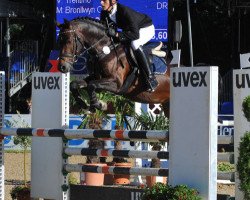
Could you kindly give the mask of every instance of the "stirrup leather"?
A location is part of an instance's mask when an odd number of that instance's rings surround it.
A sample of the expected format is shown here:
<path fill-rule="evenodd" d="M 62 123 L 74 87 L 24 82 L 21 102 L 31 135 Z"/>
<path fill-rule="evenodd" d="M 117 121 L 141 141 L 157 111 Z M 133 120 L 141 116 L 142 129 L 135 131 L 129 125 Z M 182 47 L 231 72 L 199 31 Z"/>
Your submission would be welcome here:
<path fill-rule="evenodd" d="M 155 76 L 150 76 L 148 79 L 148 83 L 149 87 L 148 91 L 150 92 L 154 92 L 158 85 L 159 85 L 157 80 L 156 80 Z"/>

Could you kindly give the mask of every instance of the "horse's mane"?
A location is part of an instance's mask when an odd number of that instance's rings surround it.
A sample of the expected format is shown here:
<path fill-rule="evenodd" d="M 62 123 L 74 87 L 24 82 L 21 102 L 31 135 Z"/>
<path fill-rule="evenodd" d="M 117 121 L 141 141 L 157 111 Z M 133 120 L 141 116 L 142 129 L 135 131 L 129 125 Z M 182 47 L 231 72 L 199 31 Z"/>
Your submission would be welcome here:
<path fill-rule="evenodd" d="M 89 25 L 93 25 L 97 27 L 98 28 L 103 29 L 101 30 L 105 30 L 107 29 L 107 25 L 102 21 L 94 18 L 86 17 L 79 17 L 78 18 L 74 18 L 74 19 L 70 21 L 72 22 L 81 22 L 79 23 L 83 22 L 88 24 Z"/>

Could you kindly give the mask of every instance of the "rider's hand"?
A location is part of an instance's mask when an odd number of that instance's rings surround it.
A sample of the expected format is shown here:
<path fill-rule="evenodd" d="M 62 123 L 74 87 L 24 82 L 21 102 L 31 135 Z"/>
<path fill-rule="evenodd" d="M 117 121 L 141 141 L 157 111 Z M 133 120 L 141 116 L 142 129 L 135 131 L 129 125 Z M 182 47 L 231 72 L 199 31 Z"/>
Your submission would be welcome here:
<path fill-rule="evenodd" d="M 116 33 L 115 29 L 111 28 L 109 28 L 107 32 L 107 35 L 110 37 L 116 37 L 117 33 Z"/>

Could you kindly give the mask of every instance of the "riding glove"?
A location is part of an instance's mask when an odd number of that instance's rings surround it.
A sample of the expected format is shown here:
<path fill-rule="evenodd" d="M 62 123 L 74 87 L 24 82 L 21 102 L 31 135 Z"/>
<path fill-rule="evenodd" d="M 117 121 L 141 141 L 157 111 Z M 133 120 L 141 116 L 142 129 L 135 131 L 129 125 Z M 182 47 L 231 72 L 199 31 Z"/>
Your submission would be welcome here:
<path fill-rule="evenodd" d="M 116 37 L 116 33 L 115 29 L 111 28 L 110 27 L 107 31 L 107 35 L 110 37 Z"/>

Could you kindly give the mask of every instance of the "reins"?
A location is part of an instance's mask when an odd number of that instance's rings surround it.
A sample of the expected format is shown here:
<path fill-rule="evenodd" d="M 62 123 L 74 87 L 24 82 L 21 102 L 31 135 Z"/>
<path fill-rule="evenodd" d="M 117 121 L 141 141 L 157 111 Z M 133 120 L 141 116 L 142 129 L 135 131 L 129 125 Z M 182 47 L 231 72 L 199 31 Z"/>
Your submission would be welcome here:
<path fill-rule="evenodd" d="M 74 33 L 74 36 L 75 40 L 73 48 L 74 48 L 74 52 L 73 54 L 69 53 L 65 53 L 60 56 L 60 59 L 64 60 L 66 62 L 69 62 L 65 60 L 64 57 L 68 57 L 73 59 L 73 61 L 68 63 L 73 63 L 77 62 L 77 59 L 75 59 L 76 57 L 83 58 L 85 57 L 83 55 L 88 52 L 92 49 L 97 45 L 104 39 L 106 35 L 104 35 L 97 41 L 89 47 L 88 48 L 81 42 L 80 38 L 77 34 L 75 29 L 71 30 L 69 30 L 61 33 L 59 34 Z M 81 53 L 78 56 L 77 53 L 77 40 L 85 50 Z M 111 50 L 116 48 L 116 47 L 113 42 L 112 44 L 108 46 Z M 97 50 L 96 55 L 100 56 L 105 53 L 101 52 L 98 52 Z M 74 47 L 75 45 L 75 49 Z"/>

